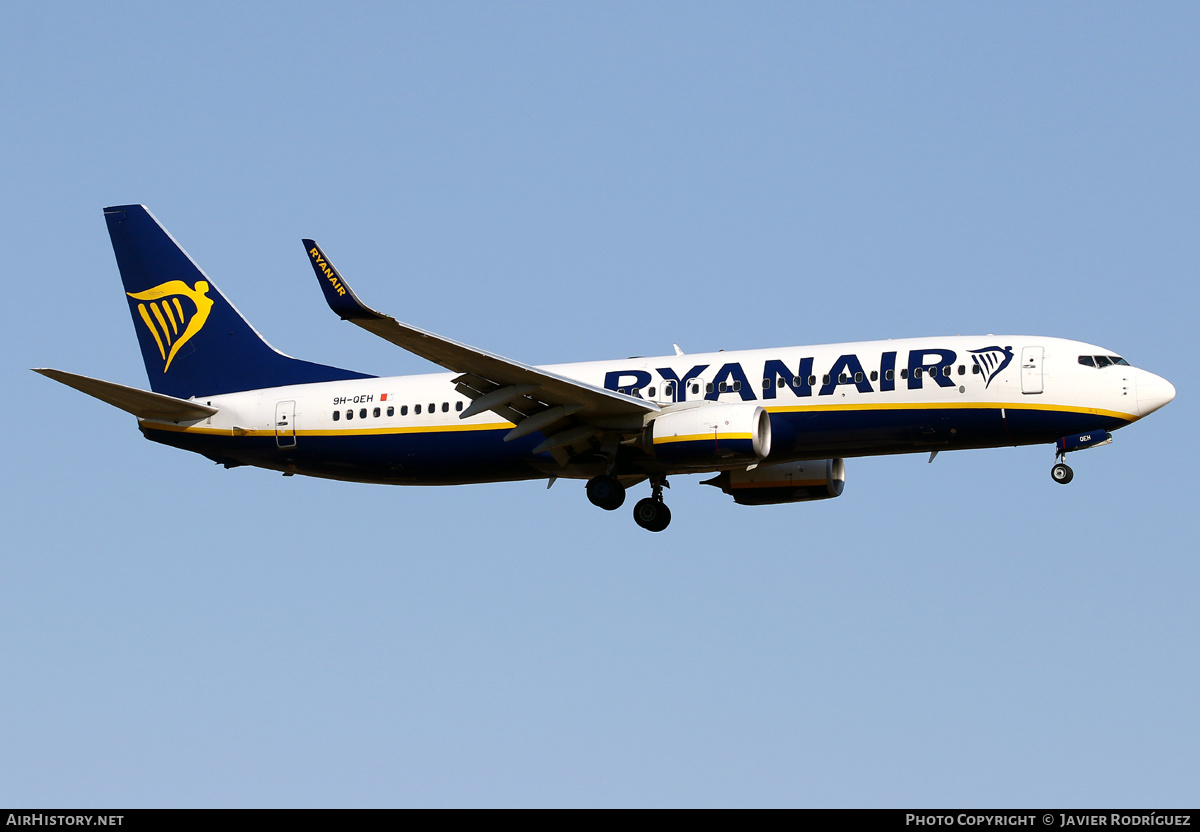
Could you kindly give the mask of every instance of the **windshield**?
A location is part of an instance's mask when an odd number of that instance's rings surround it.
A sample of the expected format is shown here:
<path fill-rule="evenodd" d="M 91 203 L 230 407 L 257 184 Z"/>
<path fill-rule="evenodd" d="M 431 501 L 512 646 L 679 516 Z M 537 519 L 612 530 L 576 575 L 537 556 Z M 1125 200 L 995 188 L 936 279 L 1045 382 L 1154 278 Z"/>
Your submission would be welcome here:
<path fill-rule="evenodd" d="M 1115 365 L 1128 366 L 1132 366 L 1124 358 L 1117 356 L 1102 356 L 1104 355 L 1090 356 L 1085 355 L 1083 356 L 1078 356 L 1078 363 L 1081 365 L 1096 368 L 1102 368 Z"/>

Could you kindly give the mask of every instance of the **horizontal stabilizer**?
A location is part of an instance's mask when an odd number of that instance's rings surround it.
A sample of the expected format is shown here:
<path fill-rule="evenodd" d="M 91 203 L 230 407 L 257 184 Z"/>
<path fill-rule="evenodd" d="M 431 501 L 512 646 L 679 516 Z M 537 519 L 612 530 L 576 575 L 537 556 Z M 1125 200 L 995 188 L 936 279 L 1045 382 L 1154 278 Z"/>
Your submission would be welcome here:
<path fill-rule="evenodd" d="M 97 379 L 48 368 L 34 368 L 33 371 L 71 387 L 140 418 L 172 422 L 194 421 L 206 418 L 218 412 L 218 408 Z"/>

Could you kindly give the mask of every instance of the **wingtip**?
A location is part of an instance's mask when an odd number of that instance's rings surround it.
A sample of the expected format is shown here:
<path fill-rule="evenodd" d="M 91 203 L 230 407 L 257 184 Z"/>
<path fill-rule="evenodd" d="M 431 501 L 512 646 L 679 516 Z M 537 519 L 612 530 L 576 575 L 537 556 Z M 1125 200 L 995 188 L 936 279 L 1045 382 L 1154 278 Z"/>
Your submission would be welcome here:
<path fill-rule="evenodd" d="M 326 301 L 332 311 L 344 320 L 385 317 L 364 304 L 356 295 L 316 242 L 309 238 L 302 238 L 306 253 L 314 270 Z"/>

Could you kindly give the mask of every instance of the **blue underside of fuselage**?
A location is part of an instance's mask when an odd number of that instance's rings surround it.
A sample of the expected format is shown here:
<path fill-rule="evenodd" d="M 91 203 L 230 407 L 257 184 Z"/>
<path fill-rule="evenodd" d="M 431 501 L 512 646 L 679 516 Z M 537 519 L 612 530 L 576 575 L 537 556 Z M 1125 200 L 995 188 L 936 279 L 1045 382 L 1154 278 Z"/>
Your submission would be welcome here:
<path fill-rule="evenodd" d="M 293 447 L 279 447 L 274 436 L 230 436 L 157 430 L 143 423 L 143 433 L 151 440 L 200 453 L 229 465 L 251 465 L 337 479 L 398 484 L 447 484 L 545 478 L 556 464 L 548 453 L 535 458 L 531 452 L 545 437 L 538 433 L 507 443 L 502 441 L 508 429 L 382 433 L 355 432 L 342 435 L 297 435 Z M 1116 430 L 1129 422 L 1120 418 L 1059 410 L 1007 409 L 991 408 L 919 409 L 772 412 L 772 448 L 768 462 L 815 458 L 846 457 L 1051 443 L 1063 436 L 1090 430 Z M 623 449 L 619 467 L 624 473 L 661 472 L 670 467 L 633 449 Z"/>

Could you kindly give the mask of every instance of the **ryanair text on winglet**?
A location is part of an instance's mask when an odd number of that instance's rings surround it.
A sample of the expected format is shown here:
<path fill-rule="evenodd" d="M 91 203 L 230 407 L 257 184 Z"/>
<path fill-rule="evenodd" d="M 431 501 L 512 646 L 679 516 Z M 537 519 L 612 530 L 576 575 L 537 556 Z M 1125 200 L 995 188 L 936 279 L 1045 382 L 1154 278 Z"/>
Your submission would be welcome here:
<path fill-rule="evenodd" d="M 318 248 L 315 246 L 308 251 L 317 267 L 327 278 L 339 296 L 345 295 L 346 291 L 335 273 Z"/>

